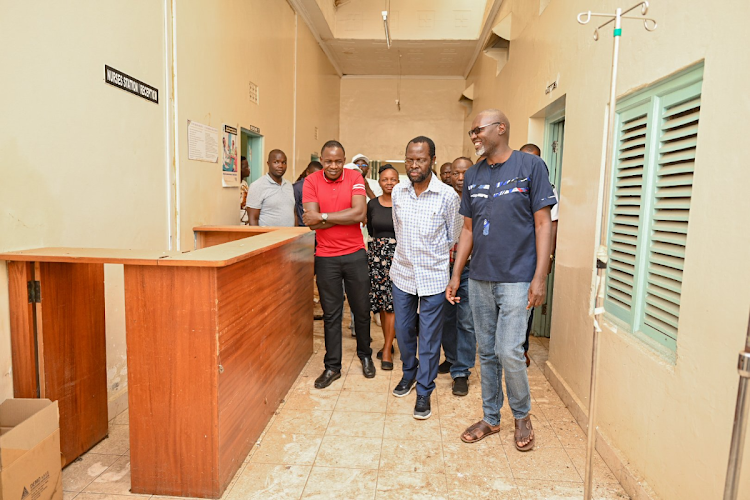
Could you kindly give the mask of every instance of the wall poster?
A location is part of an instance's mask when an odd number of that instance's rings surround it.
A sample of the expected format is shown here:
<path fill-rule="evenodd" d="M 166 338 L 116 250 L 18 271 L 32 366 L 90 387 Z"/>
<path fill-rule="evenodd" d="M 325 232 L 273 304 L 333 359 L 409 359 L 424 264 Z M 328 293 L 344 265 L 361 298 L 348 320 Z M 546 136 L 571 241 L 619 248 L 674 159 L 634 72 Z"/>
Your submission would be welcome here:
<path fill-rule="evenodd" d="M 222 138 L 223 148 L 222 181 L 223 187 L 238 187 L 240 184 L 240 179 L 239 164 L 237 152 L 237 128 L 228 125 L 224 125 Z"/>
<path fill-rule="evenodd" d="M 188 159 L 216 163 L 218 158 L 218 129 L 194 121 L 188 120 Z"/>

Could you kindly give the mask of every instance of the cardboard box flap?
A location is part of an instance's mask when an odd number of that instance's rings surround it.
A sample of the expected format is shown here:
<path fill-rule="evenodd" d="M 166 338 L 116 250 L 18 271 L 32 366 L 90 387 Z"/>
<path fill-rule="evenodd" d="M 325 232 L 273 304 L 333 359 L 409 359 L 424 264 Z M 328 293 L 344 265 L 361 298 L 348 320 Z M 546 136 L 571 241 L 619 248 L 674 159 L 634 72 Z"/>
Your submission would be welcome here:
<path fill-rule="evenodd" d="M 52 434 L 59 428 L 59 415 L 57 401 L 53 402 L 45 399 L 10 399 L 0 404 L 0 427 L 4 428 L 0 440 L 0 470 L 9 467 L 23 452 L 33 448 Z"/>

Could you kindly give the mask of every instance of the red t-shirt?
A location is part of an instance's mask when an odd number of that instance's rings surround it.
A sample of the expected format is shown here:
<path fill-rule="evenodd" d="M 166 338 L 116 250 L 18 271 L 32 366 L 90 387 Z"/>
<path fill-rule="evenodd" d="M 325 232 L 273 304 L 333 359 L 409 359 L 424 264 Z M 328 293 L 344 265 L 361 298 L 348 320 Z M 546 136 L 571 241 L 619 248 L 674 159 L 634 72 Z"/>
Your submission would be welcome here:
<path fill-rule="evenodd" d="M 366 196 L 363 177 L 360 173 L 345 168 L 337 180 L 332 181 L 325 177 L 323 169 L 307 176 L 303 186 L 303 203 L 316 202 L 320 205 L 320 213 L 330 213 L 352 208 L 352 195 Z M 330 257 L 347 255 L 365 248 L 362 232 L 359 223 L 350 225 L 334 225 L 329 228 L 316 230 L 316 255 L 322 257 Z"/>

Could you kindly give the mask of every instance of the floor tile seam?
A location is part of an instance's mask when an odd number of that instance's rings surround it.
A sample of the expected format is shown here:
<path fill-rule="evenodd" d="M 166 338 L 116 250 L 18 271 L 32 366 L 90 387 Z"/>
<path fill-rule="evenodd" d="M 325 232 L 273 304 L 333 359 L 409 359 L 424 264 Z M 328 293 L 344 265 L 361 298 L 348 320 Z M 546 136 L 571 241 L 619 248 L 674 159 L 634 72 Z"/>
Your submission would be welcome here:
<path fill-rule="evenodd" d="M 77 492 L 76 496 L 83 492 L 90 486 L 100 477 L 114 466 L 125 454 L 121 455 L 109 455 L 112 456 L 117 456 L 118 458 L 114 460 L 111 464 L 84 486 L 81 490 Z M 63 491 L 67 491 L 64 489 L 63 487 Z"/>
<path fill-rule="evenodd" d="M 320 465 L 316 465 L 317 459 L 316 456 L 316 461 L 312 465 L 313 468 L 317 467 L 320 468 L 336 469 L 357 470 L 362 470 L 366 471 L 371 470 L 381 470 L 378 468 L 366 467 L 340 466 Z"/>
<path fill-rule="evenodd" d="M 585 480 L 585 472 L 583 476 L 576 466 L 571 455 L 567 452 L 569 451 L 563 447 L 563 450 L 573 466 L 573 468 L 581 479 L 582 482 L 586 481 Z M 593 468 L 594 464 L 593 463 L 593 458 L 592 461 L 592 474 L 593 472 Z M 585 461 L 584 463 L 584 468 L 585 466 Z M 596 451 L 593 452 L 596 453 Z"/>
<path fill-rule="evenodd" d="M 307 474 L 307 476 L 305 480 L 305 484 L 303 486 L 300 493 L 297 497 L 298 500 L 302 498 L 307 487 L 310 478 L 312 474 L 313 465 L 311 463 L 309 466 L 310 468 Z M 317 458 L 317 454 L 316 452 L 316 456 Z"/>

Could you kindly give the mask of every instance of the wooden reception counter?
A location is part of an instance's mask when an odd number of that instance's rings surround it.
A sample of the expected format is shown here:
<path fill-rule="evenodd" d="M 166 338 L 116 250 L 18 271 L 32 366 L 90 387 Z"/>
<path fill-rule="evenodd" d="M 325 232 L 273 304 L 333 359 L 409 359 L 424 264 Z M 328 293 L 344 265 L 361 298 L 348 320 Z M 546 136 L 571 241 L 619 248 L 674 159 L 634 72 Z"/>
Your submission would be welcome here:
<path fill-rule="evenodd" d="M 138 251 L 75 249 L 46 249 L 0 254 L 9 264 L 15 389 L 35 390 L 35 382 L 58 385 L 65 394 L 71 393 L 67 414 L 60 405 L 62 441 L 81 443 L 70 452 L 80 454 L 106 434 L 106 361 L 104 351 L 104 310 L 103 263 L 124 263 L 132 493 L 219 498 L 312 353 L 313 235 L 307 228 L 281 228 L 187 253 L 160 254 Z M 37 305 L 27 303 L 27 281 L 40 280 L 42 303 Z M 41 310 L 42 322 L 30 316 L 38 305 Z M 62 375 L 49 377 L 51 363 Z M 54 331 L 57 339 L 51 344 L 47 334 Z M 87 414 L 92 426 L 81 420 L 80 415 Z M 36 268 L 42 275 L 26 275 Z M 81 339 L 86 339 L 94 347 L 85 347 Z M 63 425 L 63 416 L 71 422 Z"/>

